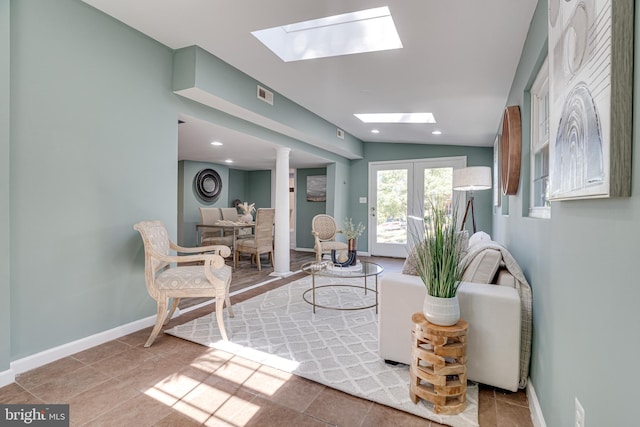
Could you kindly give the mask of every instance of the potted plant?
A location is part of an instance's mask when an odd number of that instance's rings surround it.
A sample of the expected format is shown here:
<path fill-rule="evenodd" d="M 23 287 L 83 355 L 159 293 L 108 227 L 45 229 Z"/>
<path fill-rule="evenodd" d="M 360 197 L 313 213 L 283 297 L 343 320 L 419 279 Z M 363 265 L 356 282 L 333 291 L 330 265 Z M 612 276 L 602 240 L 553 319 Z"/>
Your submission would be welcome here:
<path fill-rule="evenodd" d="M 456 211 L 455 206 L 449 214 L 445 203 L 430 201 L 427 219 L 424 226 L 424 236 L 417 239 L 414 249 L 410 254 L 417 271 L 427 290 L 423 309 L 425 317 L 429 322 L 444 326 L 456 325 L 460 317 L 459 305 L 456 293 L 463 273 L 461 265 L 462 253 L 461 236 L 456 225 Z"/>

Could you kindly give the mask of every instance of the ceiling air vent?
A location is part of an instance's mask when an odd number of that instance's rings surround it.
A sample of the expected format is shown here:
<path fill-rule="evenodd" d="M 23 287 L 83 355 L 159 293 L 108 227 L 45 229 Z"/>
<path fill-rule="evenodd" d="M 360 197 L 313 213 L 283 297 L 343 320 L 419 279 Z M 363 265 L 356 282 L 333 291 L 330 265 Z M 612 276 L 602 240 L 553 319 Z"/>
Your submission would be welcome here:
<path fill-rule="evenodd" d="M 337 137 L 341 139 L 344 139 L 344 131 L 342 129 L 338 128 L 337 129 Z"/>
<path fill-rule="evenodd" d="M 273 92 L 270 91 L 264 88 L 259 85 L 257 85 L 257 98 L 271 105 L 273 105 L 273 101 L 274 97 Z"/>

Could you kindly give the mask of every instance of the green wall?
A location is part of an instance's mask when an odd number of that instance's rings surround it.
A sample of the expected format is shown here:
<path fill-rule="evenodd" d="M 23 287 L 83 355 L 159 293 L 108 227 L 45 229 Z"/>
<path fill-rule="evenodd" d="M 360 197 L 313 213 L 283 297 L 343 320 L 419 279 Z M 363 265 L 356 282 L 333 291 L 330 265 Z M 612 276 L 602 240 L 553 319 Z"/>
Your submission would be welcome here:
<path fill-rule="evenodd" d="M 311 202 L 306 200 L 307 176 L 323 175 L 327 174 L 327 168 L 314 168 L 312 169 L 297 169 L 296 174 L 296 247 L 313 249 L 314 245 L 314 239 L 311 233 L 311 223 L 314 215 L 327 213 L 327 202 Z M 328 181 L 327 186 L 329 189 L 329 183 Z M 328 199 L 330 194 L 327 194 Z M 336 219 L 340 224 L 339 219 Z"/>
<path fill-rule="evenodd" d="M 10 0 L 0 0 L 0 343 L 10 342 L 10 215 L 10 124 Z M 0 345 L 0 373 L 8 369 L 10 360 L 10 345 Z"/>
<path fill-rule="evenodd" d="M 272 183 L 271 185 L 272 174 L 271 170 L 248 171 L 248 183 L 246 191 L 246 200 L 250 203 L 255 203 L 256 208 L 271 208 Z"/>
<path fill-rule="evenodd" d="M 637 338 L 640 322 L 637 312 L 637 302 L 640 298 L 636 269 L 640 218 L 640 175 L 634 174 L 632 180 L 632 196 L 628 198 L 551 202 L 551 219 L 535 219 L 527 216 L 529 133 L 528 128 L 523 131 L 523 171 L 518 194 L 509 198 L 509 216 L 494 215 L 494 237 L 506 245 L 522 267 L 533 289 L 533 350 L 530 377 L 548 426 L 568 426 L 574 423 L 574 396 L 579 399 L 586 412 L 586 426 L 637 426 L 637 385 L 640 381 L 640 373 L 632 362 L 640 351 L 640 342 Z M 538 5 L 509 97 L 508 105 L 521 105 L 524 122 L 529 120 L 526 92 L 530 87 L 547 49 L 547 1 L 541 0 Z M 637 83 L 634 87 L 634 129 L 640 127 L 640 109 L 637 102 L 639 93 Z M 640 164 L 637 132 L 633 138 L 633 165 Z M 635 15 L 635 39 L 639 36 L 640 14 Z M 636 68 L 634 76 L 636 82 L 640 81 L 640 69 Z M 640 55 L 640 45 L 636 43 L 635 56 Z"/>
<path fill-rule="evenodd" d="M 233 169 L 229 169 L 229 181 L 227 186 L 229 205 L 234 201 L 232 200 L 238 199 L 243 201 L 247 199 L 246 193 L 249 186 L 248 179 L 249 181 L 249 172 L 247 171 Z"/>
<path fill-rule="evenodd" d="M 172 51 L 77 0 L 55 1 L 22 0 L 11 2 L 11 75 L 10 208 L 11 219 L 10 256 L 11 285 L 10 290 L 10 347 L 11 360 L 16 359 L 152 315 L 156 307 L 144 288 L 142 241 L 131 226 L 142 219 L 158 218 L 166 223 L 173 237 L 176 231 L 177 153 L 177 113 L 171 88 Z M 1 332 L 7 329 L 3 317 Z"/>
<path fill-rule="evenodd" d="M 493 148 L 479 147 L 385 143 L 370 143 L 365 144 L 365 159 L 352 161 L 350 173 L 349 186 L 348 216 L 352 217 L 354 223 L 368 224 L 368 203 L 363 204 L 358 202 L 360 197 L 368 197 L 368 178 L 370 162 L 433 158 L 457 156 L 467 156 L 467 166 L 493 166 Z M 480 191 L 475 193 L 475 201 L 474 201 L 477 229 L 492 234 L 491 214 L 492 204 L 492 191 Z M 366 230 L 358 240 L 358 251 L 368 251 L 368 234 Z"/>
<path fill-rule="evenodd" d="M 341 228 L 345 218 L 349 216 L 349 207 L 350 189 L 349 174 L 350 166 L 339 163 L 332 163 L 327 166 L 327 201 L 326 212 L 331 215 L 337 220 Z"/>
<path fill-rule="evenodd" d="M 347 133 L 342 140 L 336 136 L 336 126 L 290 100 L 274 92 L 274 105 L 264 102 L 256 97 L 256 85 L 260 84 L 269 90 L 271 89 L 197 46 L 190 46 L 175 51 L 174 74 L 174 90 L 186 97 L 201 99 L 203 93 L 207 93 L 207 98 L 219 105 L 233 104 L 235 111 L 252 112 L 249 116 L 256 117 L 254 112 L 267 123 L 277 123 L 279 128 L 287 128 L 289 134 L 306 142 L 341 155 L 361 157 L 363 142 Z"/>

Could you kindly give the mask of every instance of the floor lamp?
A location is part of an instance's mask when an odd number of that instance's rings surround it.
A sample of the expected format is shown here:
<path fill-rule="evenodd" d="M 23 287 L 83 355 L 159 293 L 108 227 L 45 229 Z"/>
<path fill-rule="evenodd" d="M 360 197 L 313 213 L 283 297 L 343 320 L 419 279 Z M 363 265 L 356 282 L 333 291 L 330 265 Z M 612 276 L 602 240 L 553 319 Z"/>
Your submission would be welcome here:
<path fill-rule="evenodd" d="M 467 202 L 464 216 L 460 230 L 464 230 L 469 210 L 471 210 L 471 214 L 473 225 L 473 233 L 476 233 L 476 225 L 474 209 L 474 191 L 490 189 L 492 185 L 491 172 L 491 168 L 484 166 L 478 166 L 474 167 L 469 167 L 453 170 L 453 190 L 460 191 L 467 191 L 470 193 Z"/>

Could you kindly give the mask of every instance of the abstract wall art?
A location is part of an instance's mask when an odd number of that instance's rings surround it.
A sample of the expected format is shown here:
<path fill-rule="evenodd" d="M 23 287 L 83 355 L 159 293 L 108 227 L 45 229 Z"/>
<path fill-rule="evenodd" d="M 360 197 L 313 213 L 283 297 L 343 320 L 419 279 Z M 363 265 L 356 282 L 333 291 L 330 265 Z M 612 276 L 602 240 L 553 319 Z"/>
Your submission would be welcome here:
<path fill-rule="evenodd" d="M 549 0 L 549 64 L 550 68 L 549 91 L 550 131 L 550 201 L 560 200 L 630 196 L 631 176 L 633 53 L 633 0 Z"/>
<path fill-rule="evenodd" d="M 314 176 L 307 176 L 307 182 L 306 197 L 307 201 L 312 202 L 326 202 L 326 197 L 327 175 L 316 175 Z"/>

